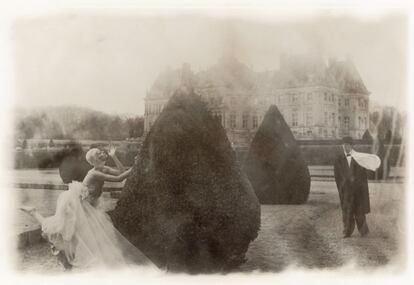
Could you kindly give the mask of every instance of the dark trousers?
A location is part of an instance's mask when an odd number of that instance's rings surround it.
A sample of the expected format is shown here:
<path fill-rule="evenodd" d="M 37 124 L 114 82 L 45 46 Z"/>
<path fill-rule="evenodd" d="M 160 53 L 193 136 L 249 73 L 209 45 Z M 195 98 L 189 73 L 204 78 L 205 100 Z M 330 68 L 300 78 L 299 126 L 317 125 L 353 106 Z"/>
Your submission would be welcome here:
<path fill-rule="evenodd" d="M 350 194 L 352 195 L 344 195 L 344 201 L 342 208 L 342 212 L 344 228 L 343 232 L 346 237 L 351 236 L 355 228 L 355 223 L 361 236 L 365 236 L 369 231 L 365 215 L 360 209 L 360 201 L 355 197 L 357 196 Z"/>
<path fill-rule="evenodd" d="M 369 229 L 366 220 L 365 214 L 361 214 L 363 215 L 343 215 L 344 230 L 343 232 L 345 236 L 351 236 L 354 230 L 356 223 L 359 232 L 361 236 L 365 236 L 369 231 Z"/>

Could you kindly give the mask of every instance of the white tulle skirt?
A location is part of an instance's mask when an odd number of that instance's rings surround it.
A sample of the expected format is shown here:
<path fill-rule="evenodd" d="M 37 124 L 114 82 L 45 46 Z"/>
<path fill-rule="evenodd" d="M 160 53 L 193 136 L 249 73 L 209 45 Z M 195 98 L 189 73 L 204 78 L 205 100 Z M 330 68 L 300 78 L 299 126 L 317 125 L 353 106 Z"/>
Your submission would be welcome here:
<path fill-rule="evenodd" d="M 121 268 L 127 266 L 139 264 L 155 267 L 151 261 L 142 253 L 122 236 L 114 227 L 109 217 L 99 206 L 95 207 L 86 199 L 83 199 L 88 192 L 87 187 L 81 183 L 74 182 L 69 185 L 69 190 L 62 193 L 58 198 L 55 215 L 44 219 L 42 226 L 43 235 L 58 249 L 65 252 L 67 258 L 70 264 L 78 268 L 100 267 Z"/>

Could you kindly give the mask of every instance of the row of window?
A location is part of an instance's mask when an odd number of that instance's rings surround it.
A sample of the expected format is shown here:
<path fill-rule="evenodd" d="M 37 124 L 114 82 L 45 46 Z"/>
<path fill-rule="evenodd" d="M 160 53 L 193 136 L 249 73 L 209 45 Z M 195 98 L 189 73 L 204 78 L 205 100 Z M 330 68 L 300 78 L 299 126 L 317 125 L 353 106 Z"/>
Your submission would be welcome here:
<path fill-rule="evenodd" d="M 358 120 L 358 128 L 361 129 L 366 129 L 368 128 L 367 119 L 366 117 L 360 117 L 359 115 Z"/>
<path fill-rule="evenodd" d="M 359 108 L 366 109 L 368 109 L 368 100 L 365 100 L 360 98 L 358 101 L 358 104 Z"/>
<path fill-rule="evenodd" d="M 324 101 L 326 102 L 330 102 L 335 103 L 336 99 L 335 95 L 332 93 L 330 93 L 324 92 Z"/>
<path fill-rule="evenodd" d="M 324 92 L 323 94 L 324 102 L 327 103 L 335 103 L 337 99 L 338 101 L 338 106 L 342 106 L 349 107 L 350 105 L 350 99 L 348 98 L 345 99 L 338 97 L 333 93 Z M 284 94 L 276 96 L 274 104 L 284 104 L 295 103 L 299 102 L 299 95 L 294 93 L 286 93 L 288 94 Z M 358 101 L 358 107 L 363 108 L 367 109 L 368 107 L 368 100 L 362 99 L 360 98 Z M 307 92 L 305 99 L 308 103 L 313 101 L 313 95 L 317 95 L 310 92 L 308 94 Z"/>
<path fill-rule="evenodd" d="M 156 115 L 160 114 L 164 106 L 164 104 L 147 104 L 145 107 L 145 115 Z"/>
<path fill-rule="evenodd" d="M 251 121 L 251 128 L 256 129 L 258 126 L 259 120 L 256 114 L 251 115 L 249 112 L 244 112 L 242 115 L 242 129 L 249 129 L 249 121 Z M 287 122 L 291 127 L 299 127 L 299 112 L 297 109 L 293 109 L 293 110 L 290 114 L 290 123 L 288 119 L 289 117 L 287 111 L 281 110 L 283 116 Z M 332 113 L 324 112 L 324 124 L 327 126 L 336 126 L 336 115 L 333 111 Z M 146 114 L 155 114 L 157 115 L 161 113 L 164 104 L 153 104 L 146 106 Z M 341 128 L 348 129 L 350 128 L 350 120 L 349 116 L 343 116 L 345 117 L 338 116 L 338 124 Z M 235 112 L 232 112 L 229 117 L 229 128 L 237 128 L 237 117 Z M 313 114 L 311 109 L 308 109 L 306 115 L 306 126 L 313 126 L 314 122 Z M 357 125 L 359 129 L 366 129 L 368 126 L 367 118 L 359 116 L 358 119 L 358 125 Z M 213 111 L 212 115 L 218 119 L 225 128 L 226 126 L 225 116 L 222 116 L 221 111 Z"/>
<path fill-rule="evenodd" d="M 345 107 L 349 107 L 350 105 L 350 101 L 348 98 L 344 100 L 344 105 Z M 342 106 L 342 100 L 340 97 L 338 100 L 338 106 Z"/>
<path fill-rule="evenodd" d="M 156 115 L 160 114 L 165 104 L 158 103 L 160 104 L 147 104 L 145 107 L 145 115 Z M 290 94 L 279 95 L 277 104 L 296 103 L 298 102 L 298 94 L 288 93 Z M 221 104 L 223 101 L 222 97 L 209 97 L 207 101 L 211 104 Z M 324 97 L 325 102 L 335 102 L 335 97 L 333 93 L 329 94 L 325 92 Z M 367 109 L 368 107 L 368 101 L 364 99 L 358 99 L 358 105 L 360 108 Z M 342 101 L 344 101 L 344 106 L 349 108 L 350 104 L 350 100 L 348 98 L 343 100 L 340 98 L 338 98 L 338 105 L 342 107 Z M 312 101 L 312 93 L 307 93 L 307 101 Z M 237 98 L 231 97 L 231 104 L 234 105 Z"/>
<path fill-rule="evenodd" d="M 242 128 L 244 129 L 248 129 L 249 127 L 249 121 L 251 121 L 251 126 L 254 130 L 258 127 L 259 119 L 257 115 L 252 115 L 252 116 L 248 113 L 243 113 L 242 116 Z M 212 114 L 223 126 L 224 127 L 226 127 L 226 116 L 223 116 L 221 112 L 219 111 L 213 111 Z M 232 112 L 234 113 L 230 113 L 229 118 L 229 124 L 228 126 L 233 129 L 238 127 L 237 126 L 237 117 L 236 113 Z"/>

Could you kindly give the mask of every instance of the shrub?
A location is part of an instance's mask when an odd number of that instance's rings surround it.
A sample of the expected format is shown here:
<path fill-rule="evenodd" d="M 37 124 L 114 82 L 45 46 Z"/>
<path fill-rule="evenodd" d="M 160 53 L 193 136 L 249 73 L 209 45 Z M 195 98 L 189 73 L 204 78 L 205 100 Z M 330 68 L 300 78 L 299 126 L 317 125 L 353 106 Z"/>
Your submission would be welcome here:
<path fill-rule="evenodd" d="M 139 248 L 158 265 L 173 271 L 181 271 L 194 273 L 224 271 L 242 263 L 250 242 L 256 238 L 260 225 L 260 206 L 248 180 L 241 170 L 223 128 L 209 113 L 204 103 L 194 93 L 186 94 L 178 92 L 171 99 L 160 115 L 147 136 L 140 151 L 140 161 L 134 165 L 132 175 L 128 179 L 115 209 L 111 214 L 116 227 L 135 245 Z"/>
<path fill-rule="evenodd" d="M 244 169 L 259 199 L 262 204 L 298 204 L 305 203 L 308 198 L 310 190 L 310 176 L 309 171 L 294 137 L 276 106 L 272 105 L 269 109 L 264 118 L 253 140 L 246 158 L 244 162 Z"/>

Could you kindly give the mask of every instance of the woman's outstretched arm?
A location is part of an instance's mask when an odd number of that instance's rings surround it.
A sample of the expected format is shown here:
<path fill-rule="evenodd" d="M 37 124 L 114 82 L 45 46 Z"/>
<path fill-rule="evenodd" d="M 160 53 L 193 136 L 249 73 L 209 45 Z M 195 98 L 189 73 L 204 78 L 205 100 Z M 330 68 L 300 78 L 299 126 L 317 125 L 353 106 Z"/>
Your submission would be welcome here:
<path fill-rule="evenodd" d="M 124 172 L 125 170 L 125 168 L 118 158 L 117 159 L 116 152 L 116 148 L 113 146 L 111 146 L 109 150 L 108 154 L 113 160 L 116 166 L 120 173 Z"/>
<path fill-rule="evenodd" d="M 120 182 L 127 178 L 130 174 L 132 170 L 132 168 L 129 169 L 118 175 L 107 174 L 99 171 L 96 171 L 94 174 L 95 177 L 102 180 L 110 182 Z"/>

